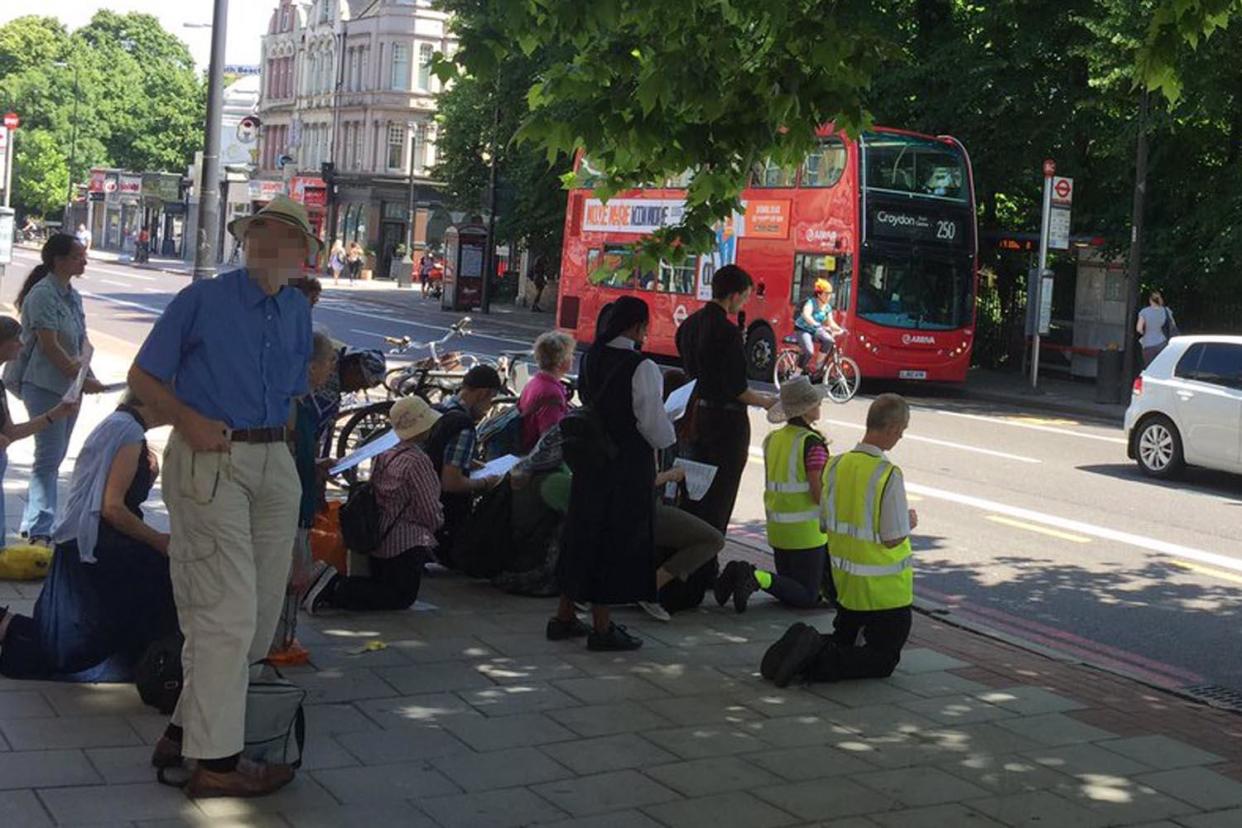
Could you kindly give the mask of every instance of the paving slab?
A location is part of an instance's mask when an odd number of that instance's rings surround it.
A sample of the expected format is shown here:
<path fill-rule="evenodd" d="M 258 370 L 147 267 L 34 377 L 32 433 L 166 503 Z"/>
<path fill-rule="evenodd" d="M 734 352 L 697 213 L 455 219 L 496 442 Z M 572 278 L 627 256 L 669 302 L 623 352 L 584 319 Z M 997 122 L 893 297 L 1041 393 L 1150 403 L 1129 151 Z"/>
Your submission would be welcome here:
<path fill-rule="evenodd" d="M 783 748 L 747 754 L 741 758 L 788 781 L 803 781 L 834 776 L 845 776 L 874 770 L 873 766 L 858 755 L 824 745 L 816 745 L 798 748 Z"/>
<path fill-rule="evenodd" d="M 84 751 L 90 763 L 108 785 L 151 782 L 156 780 L 156 772 L 150 763 L 152 752 L 151 746 L 142 745 L 130 747 L 94 748 Z"/>
<path fill-rule="evenodd" d="M 937 697 L 955 694 L 964 694 L 973 695 L 987 691 L 989 687 L 979 682 L 964 678 L 948 671 L 933 671 L 910 674 L 896 673 L 886 681 L 873 683 L 906 691 L 922 697 Z M 845 686 L 845 682 L 838 686 Z"/>
<path fill-rule="evenodd" d="M 565 780 L 534 786 L 532 790 L 573 816 L 586 815 L 646 806 L 681 799 L 676 792 L 633 770 L 624 770 L 616 772 Z"/>
<path fill-rule="evenodd" d="M 647 738 L 669 751 L 684 759 L 691 759 L 754 752 L 770 747 L 768 743 L 744 731 L 737 726 L 722 725 L 702 725 L 653 732 L 645 734 Z"/>
<path fill-rule="evenodd" d="M 785 780 L 742 757 L 715 757 L 644 768 L 644 774 L 687 797 L 699 797 L 733 791 L 749 790 L 770 785 L 782 784 Z"/>
<path fill-rule="evenodd" d="M 1027 716 L 1066 712 L 1086 708 L 1085 704 L 1039 687 L 1021 686 L 1006 687 L 975 692 L 974 697 L 1009 712 Z"/>
<path fill-rule="evenodd" d="M 1002 828 L 1002 824 L 968 807 L 958 804 L 944 804 L 873 815 L 870 819 L 883 828 Z"/>
<path fill-rule="evenodd" d="M 1178 820 L 1178 825 L 1187 828 L 1236 828 L 1242 824 L 1242 809 L 1229 809 L 1229 810 L 1195 816 L 1183 817 Z"/>
<path fill-rule="evenodd" d="M 232 819 L 248 819 L 257 814 L 266 813 L 275 813 L 290 807 L 329 808 L 336 806 L 337 802 L 332 795 L 309 774 L 298 773 L 290 783 L 275 793 L 264 797 L 246 798 L 212 798 L 196 800 L 197 807 L 211 820 Z"/>
<path fill-rule="evenodd" d="M 942 769 L 987 791 L 995 797 L 1042 790 L 1051 790 L 1076 782 L 1071 777 L 1042 765 L 1024 756 L 1013 755 L 974 754 L 940 765 Z"/>
<path fill-rule="evenodd" d="M 506 828 L 553 820 L 566 816 L 565 812 L 524 787 L 503 790 L 469 793 L 459 795 L 422 799 L 418 806 L 445 828 Z"/>
<path fill-rule="evenodd" d="M 1009 828 L 1101 828 L 1109 823 L 1106 817 L 1048 791 L 1036 791 L 970 801 L 969 807 L 991 817 Z"/>
<path fill-rule="evenodd" d="M 442 692 L 454 692 L 495 686 L 495 682 L 479 671 L 472 662 L 439 662 L 433 663 L 394 667 L 376 667 L 372 672 L 403 695 L 412 695 Z"/>
<path fill-rule="evenodd" d="M 478 712 L 489 717 L 499 717 L 556 710 L 574 706 L 580 702 L 549 683 L 531 682 L 500 685 L 462 692 L 457 695 Z"/>
<path fill-rule="evenodd" d="M 139 745 L 143 742 L 123 718 L 105 716 L 40 718 L 11 720 L 0 723 L 0 729 L 11 748 L 16 751 Z"/>
<path fill-rule="evenodd" d="M 522 657 L 511 657 L 499 656 L 482 659 L 474 663 L 475 669 L 492 682 L 498 684 L 511 684 L 549 681 L 555 679 L 579 677 L 583 675 L 578 669 L 563 659 L 553 655 L 534 655 Z"/>
<path fill-rule="evenodd" d="M 578 775 L 589 775 L 632 768 L 642 768 L 674 762 L 678 757 L 654 744 L 642 736 L 631 732 L 613 735 L 548 744 L 542 747 L 543 752 Z"/>
<path fill-rule="evenodd" d="M 955 724 L 962 725 L 993 721 L 1011 717 L 1016 714 L 1001 707 L 968 695 L 953 695 L 944 697 L 922 699 L 912 702 L 903 703 L 901 707 L 945 724 Z"/>
<path fill-rule="evenodd" d="M 285 821 L 293 828 L 360 828 L 367 825 L 376 828 L 436 828 L 436 823 L 412 803 L 404 800 L 370 804 L 319 806 L 312 808 L 297 807 L 284 809 L 280 812 Z"/>
<path fill-rule="evenodd" d="M 0 789 L 15 789 L 93 785 L 104 781 L 81 750 L 36 750 L 32 751 L 16 751 L 0 753 Z"/>
<path fill-rule="evenodd" d="M 390 730 L 431 725 L 442 725 L 447 719 L 462 716 L 479 718 L 482 714 L 457 694 L 441 693 L 365 700 L 354 703 L 354 707 L 380 728 Z"/>
<path fill-rule="evenodd" d="M 958 802 L 989 795 L 986 790 L 934 767 L 914 767 L 857 774 L 852 778 L 866 787 L 871 788 L 909 807 L 918 807 Z"/>
<path fill-rule="evenodd" d="M 575 774 L 567 767 L 534 748 L 525 747 L 484 753 L 469 752 L 430 760 L 433 766 L 467 792 L 485 791 L 520 786 L 527 786 L 571 777 Z"/>
<path fill-rule="evenodd" d="M 395 688 L 381 679 L 369 669 L 349 668 L 334 668 L 328 670 L 299 674 L 296 679 L 297 684 L 307 691 L 306 704 L 352 702 L 367 699 L 391 697 L 401 695 Z"/>
<path fill-rule="evenodd" d="M 460 740 L 443 728 L 428 726 L 421 728 L 405 728 L 398 730 L 348 733 L 335 736 L 336 742 L 364 765 L 383 765 L 431 758 L 467 752 L 469 748 Z"/>
<path fill-rule="evenodd" d="M 35 691 L 2 691 L 0 695 L 0 720 L 4 720 L 49 717 L 58 715 L 57 711 L 49 704 L 42 693 Z"/>
<path fill-rule="evenodd" d="M 573 706 L 548 711 L 548 716 L 584 737 L 591 737 L 664 728 L 675 723 L 652 710 L 652 704 L 662 704 L 666 702 L 683 703 L 681 698 L 651 702 L 638 702 L 630 701 L 599 705 Z"/>
<path fill-rule="evenodd" d="M 463 718 L 450 720 L 445 723 L 445 728 L 459 739 L 478 752 L 526 746 L 532 746 L 575 739 L 576 735 L 546 715 L 535 713 L 484 719 Z"/>
<path fill-rule="evenodd" d="M 891 797 L 861 785 L 845 777 L 834 777 L 763 788 L 753 793 L 773 805 L 791 813 L 803 820 L 818 821 L 830 816 L 843 817 L 874 814 L 897 809 L 901 805 Z"/>
<path fill-rule="evenodd" d="M 715 828 L 773 828 L 797 822 L 797 818 L 746 792 L 737 791 L 649 806 L 644 810 L 671 828 L 699 828 L 706 825 Z"/>
<path fill-rule="evenodd" d="M 736 695 L 726 694 L 714 694 L 712 695 L 696 695 L 662 699 L 647 700 L 642 703 L 646 708 L 672 723 L 679 725 L 718 724 L 737 723 L 762 719 L 763 715 L 742 703 Z"/>
<path fill-rule="evenodd" d="M 661 824 L 645 814 L 636 810 L 625 810 L 590 816 L 576 817 L 561 821 L 543 824 L 542 828 L 665 828 Z"/>
<path fill-rule="evenodd" d="M 355 705 L 343 703 L 339 704 L 304 705 L 307 733 L 334 735 L 361 732 L 372 732 L 380 730 L 380 726 L 370 719 Z"/>
<path fill-rule="evenodd" d="M 827 718 L 831 713 L 827 712 L 823 715 L 802 715 L 743 722 L 736 728 L 758 738 L 769 745 L 784 747 L 796 747 L 829 743 L 853 735 L 853 731 Z"/>
<path fill-rule="evenodd" d="M 1224 762 L 1225 758 L 1163 735 L 1148 735 L 1107 741 L 1097 743 L 1097 746 L 1122 755 L 1159 770 L 1170 770 L 1185 767 L 1208 765 Z"/>
<path fill-rule="evenodd" d="M 342 768 L 317 771 L 310 774 L 342 804 L 369 805 L 397 800 L 410 800 L 433 796 L 460 793 L 460 788 L 448 778 L 425 762 L 413 762 L 373 767 Z"/>
<path fill-rule="evenodd" d="M 562 680 L 553 682 L 553 686 L 586 704 L 598 704 L 618 702 L 628 700 L 640 700 L 664 698 L 669 695 L 666 691 L 639 677 L 626 675 L 612 675 Z"/>
<path fill-rule="evenodd" d="M 808 685 L 810 692 L 840 706 L 851 707 L 863 707 L 878 704 L 893 704 L 916 701 L 924 697 L 887 681 L 849 681 Z M 935 695 L 945 695 L 951 691 Z"/>
<path fill-rule="evenodd" d="M 63 717 L 111 715 L 139 715 L 152 710 L 143 703 L 133 684 L 122 683 L 118 684 L 66 684 L 42 691 L 43 696 L 55 710 L 57 715 Z"/>
<path fill-rule="evenodd" d="M 1136 777 L 1134 781 L 1154 788 L 1205 810 L 1220 810 L 1242 806 L 1242 783 L 1206 768 L 1192 767 L 1157 772 Z"/>
<path fill-rule="evenodd" d="M 1057 746 L 1088 742 L 1095 742 L 1117 738 L 1117 734 L 1082 722 L 1064 714 L 1054 713 L 1045 715 L 1013 718 L 997 721 L 998 726 L 1023 736 L 1042 745 Z"/>
<path fill-rule="evenodd" d="M 73 824 L 99 822 L 101 817 L 118 822 L 203 816 L 203 812 L 178 789 L 157 784 L 148 783 L 123 785 L 99 785 L 41 789 L 36 793 L 57 822 Z"/>
<path fill-rule="evenodd" d="M 897 672 L 906 675 L 915 675 L 923 673 L 937 672 L 968 667 L 972 665 L 958 659 L 927 648 L 916 647 L 903 650 Z"/>
<path fill-rule="evenodd" d="M 1092 744 L 1079 744 L 1062 747 L 1037 749 L 1023 755 L 1044 766 L 1075 777 L 1096 776 L 1129 777 L 1154 770 L 1151 766 L 1112 752 Z"/>
<path fill-rule="evenodd" d="M 53 825 L 51 818 L 33 792 L 29 790 L 16 790 L 14 791 L 0 791 L 0 824 L 8 828 L 47 828 Z"/>

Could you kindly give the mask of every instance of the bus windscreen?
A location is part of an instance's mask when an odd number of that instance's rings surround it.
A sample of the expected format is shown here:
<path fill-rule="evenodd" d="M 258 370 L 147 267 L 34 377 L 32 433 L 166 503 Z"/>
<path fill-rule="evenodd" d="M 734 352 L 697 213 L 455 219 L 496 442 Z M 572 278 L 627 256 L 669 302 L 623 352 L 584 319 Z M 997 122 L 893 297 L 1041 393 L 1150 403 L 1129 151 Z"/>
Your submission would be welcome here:
<path fill-rule="evenodd" d="M 971 323 L 974 296 L 972 259 L 960 256 L 948 257 L 917 255 L 909 251 L 893 251 L 873 250 L 865 253 L 860 278 L 856 312 L 860 317 L 875 324 L 893 328 L 927 330 L 954 330 Z"/>
<path fill-rule="evenodd" d="M 866 133 L 864 137 L 865 186 L 869 190 L 886 193 L 946 199 L 965 203 L 970 199 L 965 161 L 960 152 L 952 145 L 930 139 L 891 133 Z"/>

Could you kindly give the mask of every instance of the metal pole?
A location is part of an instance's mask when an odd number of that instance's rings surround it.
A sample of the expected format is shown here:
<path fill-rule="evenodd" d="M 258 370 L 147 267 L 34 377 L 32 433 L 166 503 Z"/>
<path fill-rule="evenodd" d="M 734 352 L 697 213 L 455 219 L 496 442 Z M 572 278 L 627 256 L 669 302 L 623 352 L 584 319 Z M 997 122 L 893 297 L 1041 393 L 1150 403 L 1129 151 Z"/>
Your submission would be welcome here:
<path fill-rule="evenodd" d="M 5 170 L 4 207 L 11 207 L 12 175 L 13 168 L 15 165 L 15 131 L 6 127 L 6 159 Z"/>
<path fill-rule="evenodd" d="M 408 125 L 410 133 L 409 181 L 407 215 L 407 226 L 406 261 L 412 261 L 414 246 L 416 198 L 415 167 L 415 155 L 417 147 L 417 140 L 418 126 L 416 122 L 410 121 Z"/>
<path fill-rule="evenodd" d="M 491 287 L 495 270 L 495 232 L 497 197 L 496 179 L 497 169 L 497 142 L 499 126 L 499 79 L 498 77 L 493 99 L 493 117 L 488 185 L 488 218 L 486 238 L 486 247 L 484 253 L 484 267 L 480 305 L 480 312 L 484 314 L 490 313 Z"/>
<path fill-rule="evenodd" d="M 1041 218 L 1041 230 L 1035 292 L 1035 319 L 1031 365 L 1031 389 L 1037 389 L 1041 342 L 1040 321 L 1043 298 L 1043 276 L 1047 266 L 1048 238 L 1051 206 L 1052 176 L 1045 171 Z"/>
<path fill-rule="evenodd" d="M 1138 307 L 1141 272 L 1145 198 L 1148 158 L 1147 120 L 1149 113 L 1149 92 L 1144 90 L 1141 99 L 1138 121 L 1138 131 L 1136 151 L 1136 173 L 1132 209 L 1132 229 L 1127 278 L 1126 316 L 1123 324 L 1124 338 L 1122 384 L 1122 398 L 1125 399 L 1125 385 L 1130 383 L 1136 372 L 1135 321 Z"/>
<path fill-rule="evenodd" d="M 73 121 L 69 167 L 69 179 L 67 196 L 66 221 L 72 208 L 73 194 L 73 172 L 76 161 L 76 146 L 78 115 L 78 104 L 80 96 L 78 70 L 75 64 L 73 68 L 74 76 L 74 98 Z"/>
<path fill-rule="evenodd" d="M 207 106 L 202 165 L 200 177 L 198 222 L 193 279 L 211 278 L 216 264 L 215 247 L 220 219 L 220 136 L 222 116 L 222 92 L 227 22 L 228 0 L 214 0 L 210 64 L 208 76 Z"/>

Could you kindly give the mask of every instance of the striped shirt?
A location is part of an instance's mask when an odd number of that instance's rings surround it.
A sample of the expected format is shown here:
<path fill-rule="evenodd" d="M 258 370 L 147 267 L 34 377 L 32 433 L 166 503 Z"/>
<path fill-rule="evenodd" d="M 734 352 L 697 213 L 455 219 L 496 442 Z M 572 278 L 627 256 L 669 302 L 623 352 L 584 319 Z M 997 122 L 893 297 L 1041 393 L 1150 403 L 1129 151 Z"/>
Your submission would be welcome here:
<path fill-rule="evenodd" d="M 372 473 L 372 479 L 383 520 L 380 531 L 388 534 L 371 556 L 379 558 L 391 558 L 417 547 L 432 548 L 436 547 L 435 532 L 443 525 L 443 512 L 440 499 L 440 483 L 430 459 L 418 445 L 407 441 L 380 455 Z"/>

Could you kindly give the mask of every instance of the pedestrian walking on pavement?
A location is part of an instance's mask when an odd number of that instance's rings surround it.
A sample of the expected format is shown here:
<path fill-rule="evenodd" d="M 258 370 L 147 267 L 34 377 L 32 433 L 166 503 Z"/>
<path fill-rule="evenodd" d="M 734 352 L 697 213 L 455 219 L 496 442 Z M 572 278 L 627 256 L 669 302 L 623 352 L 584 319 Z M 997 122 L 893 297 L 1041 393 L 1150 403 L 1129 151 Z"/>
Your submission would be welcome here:
<path fill-rule="evenodd" d="M 74 237 L 79 244 L 85 249 L 88 253 L 92 246 L 92 239 L 90 231 L 86 228 L 85 224 L 79 224 L 76 233 Z"/>
<path fill-rule="evenodd" d="M 175 766 L 184 756 L 198 761 L 185 790 L 190 797 L 263 795 L 277 790 L 293 778 L 291 766 L 241 761 L 249 667 L 267 654 L 281 611 L 297 528 L 301 490 L 297 469 L 287 444 L 293 399 L 308 393 L 308 367 L 313 343 L 308 300 L 288 283 L 300 276 L 303 263 L 319 248 L 303 206 L 280 195 L 255 214 L 233 220 L 228 229 L 245 244 L 247 267 L 187 286 L 169 304 L 148 335 L 129 373 L 130 386 L 175 426 L 165 453 L 166 498 L 171 520 L 171 574 L 181 629 L 185 636 L 182 658 L 184 685 L 171 721 L 151 760 L 158 767 Z"/>
<path fill-rule="evenodd" d="M 548 282 L 546 271 L 546 266 L 544 258 L 540 257 L 535 264 L 532 275 L 532 279 L 535 289 L 535 293 L 531 305 L 532 312 L 543 312 L 540 302 L 544 291 Z"/>
<path fill-rule="evenodd" d="M 912 625 L 913 582 L 911 532 L 918 526 L 917 514 L 908 507 L 902 471 L 885 456 L 900 440 L 909 424 L 909 404 L 896 394 L 882 394 L 873 401 L 868 411 L 864 439 L 851 451 L 831 459 L 824 476 L 825 494 L 820 511 L 821 526 L 828 536 L 838 606 L 832 635 L 822 635 L 807 624 L 795 624 L 763 655 L 760 675 L 783 688 L 797 675 L 815 681 L 889 677 L 897 666 Z"/>
<path fill-rule="evenodd" d="M 84 273 L 87 261 L 85 247 L 71 235 L 55 234 L 43 245 L 40 263 L 29 273 L 14 302 L 21 314 L 22 346 L 19 356 L 5 366 L 4 379 L 7 388 L 16 389 L 31 419 L 41 417 L 56 408 L 78 375 L 87 341 L 86 322 L 81 297 L 70 282 Z M 26 507 L 21 522 L 21 530 L 32 542 L 45 543 L 49 541 L 57 510 L 59 469 L 66 455 L 76 419 L 75 415 L 61 418 L 37 434 Z M 88 373 L 83 389 L 84 393 L 100 393 L 104 386 Z"/>
<path fill-rule="evenodd" d="M 715 598 L 721 607 L 731 598 L 736 612 L 745 612 L 750 595 L 761 589 L 789 606 L 802 609 L 814 607 L 820 600 L 827 560 L 827 537 L 820 525 L 820 510 L 823 488 L 822 473 L 828 462 L 827 439 L 813 427 L 820 415 L 825 392 L 823 385 L 814 385 L 808 376 L 801 375 L 783 384 L 780 389 L 780 401 L 768 411 L 768 422 L 785 424 L 781 428 L 768 434 L 764 441 L 766 531 L 769 544 L 773 550 L 775 571 L 760 569 L 745 561 L 735 560 L 725 566 L 715 586 Z"/>
<path fill-rule="evenodd" d="M 141 509 L 159 472 L 158 461 L 146 442 L 146 431 L 165 425 L 157 413 L 131 394 L 87 436 L 74 469 L 63 514 L 54 531 L 55 547 L 52 564 L 31 617 L 8 615 L 0 607 L 0 673 L 10 678 L 97 682 L 132 682 L 137 664 L 152 643 L 177 632 L 178 623 L 167 559 L 169 536 L 144 522 Z"/>
<path fill-rule="evenodd" d="M 706 494 L 698 502 L 692 501 L 685 508 L 726 535 L 749 452 L 750 430 L 748 405 L 769 409 L 776 401 L 775 396 L 749 389 L 744 343 L 739 327 L 729 319 L 740 311 L 751 295 L 753 281 L 748 273 L 734 264 L 718 269 L 712 279 L 713 299 L 678 327 L 676 342 L 687 376 L 696 382 L 691 409 L 687 412 L 679 452 L 681 457 L 717 467 L 716 475 Z M 677 600 L 682 609 L 699 605 L 715 580 L 719 563 L 714 559 L 686 583 L 686 593 Z"/>
<path fill-rule="evenodd" d="M 359 277 L 362 269 L 364 258 L 364 253 L 360 245 L 355 241 L 350 243 L 346 257 L 346 270 L 349 282 L 352 285 Z"/>
<path fill-rule="evenodd" d="M 1178 334 L 1177 324 L 1170 309 L 1165 305 L 1162 294 L 1158 291 L 1152 291 L 1149 296 L 1149 305 L 1140 310 L 1136 324 L 1136 330 L 1140 337 L 1144 366 L 1150 365 L 1155 358 L 1166 346 L 1170 338 Z"/>
<path fill-rule="evenodd" d="M 333 243 L 328 260 L 328 267 L 332 274 L 334 286 L 339 284 L 339 279 L 342 272 L 346 266 L 346 255 L 344 247 L 341 241 L 337 239 Z"/>
<path fill-rule="evenodd" d="M 546 637 L 552 641 L 587 636 L 587 649 L 601 651 L 637 650 L 643 641 L 611 621 L 610 605 L 656 601 L 654 528 L 656 464 L 654 452 L 669 447 L 677 440 L 672 423 L 664 409 L 662 378 L 658 367 L 640 352 L 649 324 L 649 308 L 642 299 L 622 296 L 600 312 L 596 340 L 583 358 L 580 379 L 581 398 L 594 410 L 616 451 L 613 459 L 603 463 L 579 464 L 574 470 L 557 574 L 563 592 L 557 614 L 547 622 Z M 591 604 L 593 626 L 587 627 L 575 615 L 575 602 Z"/>
<path fill-rule="evenodd" d="M 39 433 L 59 421 L 75 416 L 78 408 L 76 404 L 61 402 L 51 411 L 20 424 L 13 422 L 8 405 L 7 392 L 4 382 L 0 380 L 0 548 L 7 546 L 7 535 L 6 514 L 3 491 L 3 479 L 7 466 L 7 449 L 12 443 Z M 18 320 L 7 316 L 0 316 L 0 366 L 18 358 L 22 347 L 21 335 L 22 329 Z"/>

